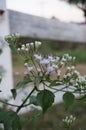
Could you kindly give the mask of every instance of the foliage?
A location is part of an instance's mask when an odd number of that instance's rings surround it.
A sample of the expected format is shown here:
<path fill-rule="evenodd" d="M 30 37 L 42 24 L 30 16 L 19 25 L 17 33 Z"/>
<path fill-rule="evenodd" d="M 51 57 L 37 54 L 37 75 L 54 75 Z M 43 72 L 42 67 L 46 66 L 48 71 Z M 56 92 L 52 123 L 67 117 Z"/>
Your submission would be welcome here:
<path fill-rule="evenodd" d="M 26 112 L 28 113 L 22 115 L 22 121 L 24 125 L 23 126 L 24 129 L 29 130 L 29 129 L 32 130 L 66 130 L 67 128 L 66 124 L 64 124 L 63 119 L 64 119 L 68 116 L 69 118 L 72 114 L 74 118 L 75 116 L 76 118 L 71 125 L 71 129 L 69 130 L 80 130 L 78 129 L 85 130 L 86 128 L 86 102 L 75 102 L 70 108 L 68 111 L 65 111 L 64 107 L 64 103 L 61 103 L 55 104 L 51 107 L 48 110 L 45 114 L 41 114 L 39 117 L 40 111 L 41 110 L 34 109 L 29 112 Z"/>
<path fill-rule="evenodd" d="M 74 4 L 80 3 L 85 4 L 86 2 L 86 0 L 65 0 L 68 1 L 70 3 L 76 3 Z"/>
<path fill-rule="evenodd" d="M 39 53 L 40 45 L 41 47 L 41 42 L 37 41 L 20 45 L 18 46 L 17 40 L 19 40 L 19 36 L 17 34 L 13 35 L 8 35 L 5 39 L 8 43 L 9 47 L 14 51 L 20 56 L 20 60 L 23 60 L 25 68 L 26 68 L 25 74 L 23 79 L 19 82 L 17 84 L 15 88 L 10 90 L 15 101 L 17 95 L 17 91 L 25 89 L 28 86 L 32 86 L 32 90 L 30 92 L 28 91 L 24 98 L 24 99 L 20 105 L 12 104 L 9 103 L 9 101 L 7 102 L 0 100 L 0 102 L 7 105 L 8 106 L 4 109 L 1 109 L 0 119 L 4 126 L 4 130 L 21 130 L 20 122 L 19 113 L 21 110 L 23 108 L 33 104 L 40 107 L 42 111 L 42 113 L 44 113 L 53 105 L 55 98 L 55 93 L 57 93 L 60 91 L 64 93 L 63 96 L 63 100 L 65 104 L 65 108 L 68 109 L 74 103 L 75 99 L 75 94 L 77 94 L 80 96 L 79 100 L 82 99 L 82 96 L 85 96 L 86 84 L 86 76 L 81 76 L 79 72 L 75 69 L 75 63 L 76 57 L 73 57 L 68 54 L 64 54 L 64 55 L 60 57 L 56 55 L 43 55 Z M 12 110 L 14 111 L 7 110 L 9 105 L 16 108 Z M 63 68 L 65 68 L 65 71 L 62 76 L 62 72 Z"/>

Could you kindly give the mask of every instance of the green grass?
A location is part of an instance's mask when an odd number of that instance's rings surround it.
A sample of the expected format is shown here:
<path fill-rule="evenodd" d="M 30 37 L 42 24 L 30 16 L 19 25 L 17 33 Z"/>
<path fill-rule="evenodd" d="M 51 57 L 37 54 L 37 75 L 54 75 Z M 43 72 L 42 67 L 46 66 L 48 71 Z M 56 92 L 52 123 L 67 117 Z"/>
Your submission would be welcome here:
<path fill-rule="evenodd" d="M 77 61 L 80 63 L 86 63 L 86 49 L 84 48 L 78 48 L 74 50 L 64 50 L 60 52 L 57 52 L 58 55 L 61 55 L 65 53 L 69 53 L 71 56 L 75 56 Z"/>
<path fill-rule="evenodd" d="M 82 130 L 86 130 L 86 103 L 77 103 L 73 105 L 69 111 L 65 111 L 64 106 L 64 104 L 60 103 L 62 104 L 58 104 L 51 107 L 44 115 L 43 115 L 39 113 L 41 112 L 36 109 L 34 109 L 34 110 L 30 112 L 25 115 L 24 115 L 23 119 L 23 123 L 22 123 L 24 128 L 27 130 L 66 130 L 63 126 L 62 119 L 67 115 L 74 114 L 72 115 L 76 116 L 76 120 L 73 124 L 71 129 L 69 130 L 79 130 L 80 127 L 81 129 Z"/>

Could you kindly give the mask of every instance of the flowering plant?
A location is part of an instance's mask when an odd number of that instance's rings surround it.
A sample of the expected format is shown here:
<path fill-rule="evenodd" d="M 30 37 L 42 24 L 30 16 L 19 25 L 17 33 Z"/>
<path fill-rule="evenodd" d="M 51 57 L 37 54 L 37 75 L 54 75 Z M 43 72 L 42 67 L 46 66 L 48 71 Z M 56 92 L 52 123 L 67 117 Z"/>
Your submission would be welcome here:
<path fill-rule="evenodd" d="M 41 54 L 40 54 L 38 50 L 40 49 L 41 43 L 42 42 L 36 41 L 34 43 L 30 43 L 22 44 L 22 45 L 18 47 L 18 45 L 17 41 L 19 38 L 19 36 L 17 35 L 9 35 L 4 39 L 8 42 L 11 49 L 17 52 L 18 55 L 23 59 L 26 70 L 24 76 L 24 78 L 19 82 L 17 84 L 15 88 L 11 89 L 11 92 L 14 99 L 16 99 L 17 93 L 17 89 L 25 88 L 25 86 L 29 86 L 32 85 L 32 89 L 29 93 L 29 90 L 28 93 L 20 105 L 16 105 L 5 102 L 1 100 L 1 102 L 5 104 L 10 105 L 16 108 L 16 110 L 14 111 L 5 110 L 1 109 L 0 116 L 2 112 L 3 113 L 8 113 L 6 119 L 9 118 L 9 123 L 5 122 L 5 120 L 1 115 L 0 119 L 4 125 L 4 129 L 7 130 L 21 130 L 20 120 L 18 114 L 22 108 L 23 108 L 32 104 L 36 106 L 40 106 L 42 110 L 43 113 L 45 113 L 49 107 L 51 107 L 54 102 L 55 98 L 55 93 L 59 92 L 59 91 L 63 92 L 63 100 L 65 104 L 65 108 L 68 109 L 74 103 L 75 99 L 75 94 L 78 94 L 80 97 L 77 98 L 77 100 L 86 100 L 86 93 L 85 95 L 86 87 L 86 76 L 81 76 L 79 72 L 75 69 L 75 62 L 76 58 L 69 55 L 70 54 L 65 54 L 61 57 L 59 57 L 56 55 L 50 55 L 44 56 Z M 66 120 L 62 121 L 65 122 L 65 121 Z M 64 72 L 62 71 L 65 70 Z M 8 116 L 11 115 L 13 116 Z M 34 94 L 35 92 L 35 96 Z"/>

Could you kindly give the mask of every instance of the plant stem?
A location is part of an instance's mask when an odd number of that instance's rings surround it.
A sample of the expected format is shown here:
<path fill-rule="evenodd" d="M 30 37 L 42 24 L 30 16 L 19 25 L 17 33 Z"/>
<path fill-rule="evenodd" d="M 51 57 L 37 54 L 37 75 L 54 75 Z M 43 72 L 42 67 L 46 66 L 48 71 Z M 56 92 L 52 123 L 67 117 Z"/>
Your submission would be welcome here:
<path fill-rule="evenodd" d="M 16 112 L 17 113 L 22 109 L 20 108 L 26 107 L 24 105 L 27 101 L 28 99 L 35 90 L 35 88 L 32 89 L 32 90 L 23 102 L 17 109 Z"/>
<path fill-rule="evenodd" d="M 20 107 L 17 105 L 15 105 L 4 101 L 0 99 L 0 102 L 4 104 L 9 105 L 15 107 Z"/>

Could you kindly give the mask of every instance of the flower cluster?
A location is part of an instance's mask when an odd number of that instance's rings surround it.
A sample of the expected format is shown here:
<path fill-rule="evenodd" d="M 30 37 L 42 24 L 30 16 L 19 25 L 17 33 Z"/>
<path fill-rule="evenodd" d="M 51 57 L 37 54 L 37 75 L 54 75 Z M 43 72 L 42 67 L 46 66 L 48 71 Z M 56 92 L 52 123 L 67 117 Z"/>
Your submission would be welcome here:
<path fill-rule="evenodd" d="M 78 71 L 76 69 L 75 71 L 75 66 L 73 66 L 74 63 L 76 58 L 69 55 L 70 54 L 65 54 L 61 57 L 50 55 L 46 56 L 40 55 L 42 54 L 35 53 L 34 47 L 35 49 L 39 49 L 38 48 L 41 44 L 41 42 L 37 41 L 36 40 L 33 44 L 33 42 L 24 44 L 22 44 L 20 48 L 17 49 L 19 53 L 20 54 L 24 54 L 21 56 L 25 56 L 26 60 L 27 59 L 24 64 L 24 65 L 26 68 L 25 74 L 29 74 L 31 76 L 32 74 L 32 80 L 36 76 L 41 76 L 42 80 L 43 80 L 47 81 L 46 77 L 48 76 L 49 79 L 52 80 L 52 77 L 55 77 L 53 78 L 61 81 L 63 85 L 68 86 L 69 86 L 69 89 L 72 85 L 74 88 L 74 90 L 73 89 L 72 87 L 72 89 L 73 91 L 78 90 L 83 89 L 81 88 L 86 86 L 86 77 L 82 77 Z M 66 70 L 62 77 L 62 68 L 66 68 L 64 69 Z"/>
<path fill-rule="evenodd" d="M 65 125 L 69 127 L 71 124 L 72 126 L 72 124 L 76 119 L 76 117 L 72 115 L 68 116 L 67 116 L 63 119 L 62 120 Z"/>
<path fill-rule="evenodd" d="M 26 52 L 30 50 L 30 49 L 37 48 L 41 45 L 41 42 L 40 41 L 37 41 L 33 42 L 24 44 L 20 45 L 22 46 L 16 50 L 21 51 L 26 51 Z"/>
<path fill-rule="evenodd" d="M 14 33 L 16 34 L 7 35 L 5 38 L 5 39 L 9 44 L 9 45 L 18 40 L 20 37 L 19 33 Z"/>
<path fill-rule="evenodd" d="M 60 90 L 64 90 L 65 87 L 66 88 L 68 92 L 69 91 L 73 93 L 80 93 L 80 94 L 84 92 L 86 88 L 86 76 L 81 76 L 79 72 L 76 70 L 74 65 L 75 63 L 76 57 L 73 57 L 68 54 L 65 54 L 61 57 L 54 55 L 54 56 L 50 54 L 51 55 L 44 56 L 40 53 L 39 53 L 38 49 L 40 48 L 41 44 L 41 42 L 39 41 L 34 41 L 36 42 L 32 42 L 24 44 L 23 44 L 19 47 L 17 49 L 18 54 L 22 56 L 24 60 L 24 65 L 26 69 L 27 70 L 23 73 L 26 75 L 28 74 L 33 82 L 34 83 L 35 78 L 42 79 L 39 83 L 39 84 L 45 82 L 49 83 L 51 87 L 52 81 L 53 83 L 55 79 L 56 80 L 54 85 L 52 86 L 54 87 L 59 85 L 63 85 L 63 89 Z M 47 84 L 46 85 L 49 87 Z"/>
<path fill-rule="evenodd" d="M 29 66 L 28 62 L 25 62 L 24 65 L 27 69 L 27 71 L 28 73 L 35 70 L 36 73 L 39 73 L 40 71 L 41 75 L 50 75 L 48 74 L 52 75 L 53 72 L 54 76 L 55 77 L 59 77 L 61 74 L 61 68 L 64 66 L 66 66 L 70 59 L 70 56 L 67 54 L 66 53 L 67 57 L 65 57 L 65 55 L 62 57 L 61 58 L 57 56 L 48 55 L 47 57 L 44 57 L 40 54 L 34 54 L 32 58 L 34 59 L 31 59 L 34 64 L 32 65 L 30 61 L 31 66 Z M 69 62 L 72 62 L 74 60 L 71 56 L 71 61 Z"/>
<path fill-rule="evenodd" d="M 72 86 L 76 88 L 76 90 L 80 91 L 80 92 L 85 90 L 86 88 L 86 76 L 81 76 L 79 72 L 77 70 L 76 71 L 74 66 L 73 66 L 69 67 L 67 67 L 67 70 L 63 77 L 64 83 L 69 86 Z"/>

